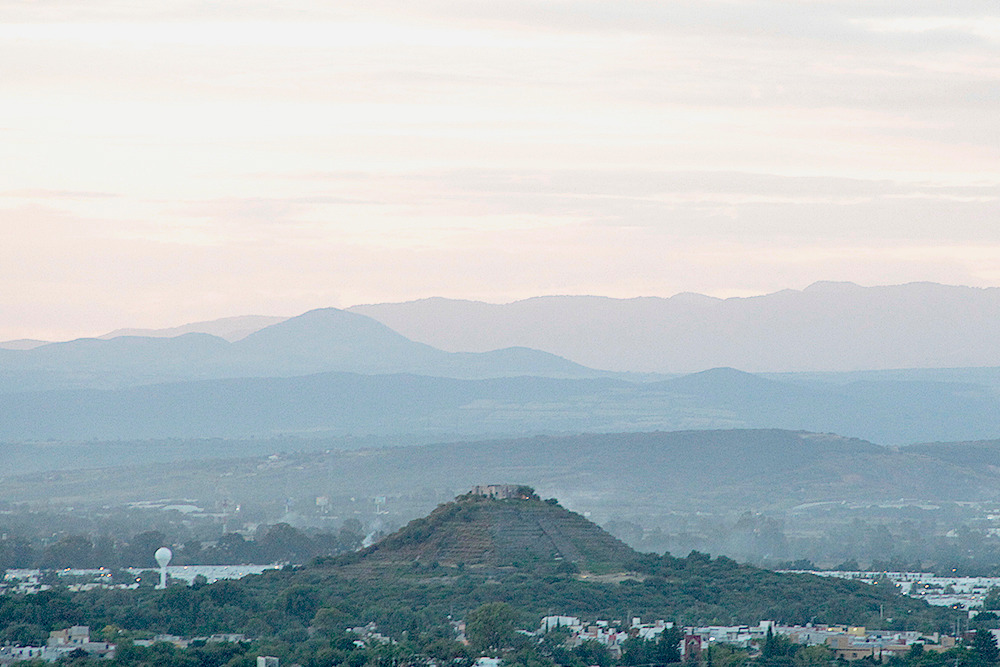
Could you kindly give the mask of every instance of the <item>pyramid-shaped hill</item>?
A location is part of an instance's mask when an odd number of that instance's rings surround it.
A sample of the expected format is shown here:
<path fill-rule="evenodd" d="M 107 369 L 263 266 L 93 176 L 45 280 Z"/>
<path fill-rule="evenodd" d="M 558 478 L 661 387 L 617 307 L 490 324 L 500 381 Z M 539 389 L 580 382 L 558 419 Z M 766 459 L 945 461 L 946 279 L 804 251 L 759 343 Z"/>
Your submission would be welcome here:
<path fill-rule="evenodd" d="M 541 501 L 529 487 L 506 486 L 485 488 L 507 488 L 509 497 L 497 497 L 474 491 L 438 507 L 428 516 L 415 520 L 358 554 L 357 561 L 370 563 L 414 563 L 476 568 L 530 567 L 545 563 L 566 563 L 571 570 L 600 573 L 626 570 L 637 555 L 635 551 L 584 517 L 561 507 L 555 500 Z"/>

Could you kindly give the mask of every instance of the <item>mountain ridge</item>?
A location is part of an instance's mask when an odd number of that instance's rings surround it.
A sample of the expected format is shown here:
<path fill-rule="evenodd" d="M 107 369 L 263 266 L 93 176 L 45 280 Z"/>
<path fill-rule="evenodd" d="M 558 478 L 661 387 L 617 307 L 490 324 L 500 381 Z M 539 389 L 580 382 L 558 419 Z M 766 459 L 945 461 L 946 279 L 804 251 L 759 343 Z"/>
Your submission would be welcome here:
<path fill-rule="evenodd" d="M 372 374 L 333 372 L 277 377 L 210 378 L 102 389 L 76 388 L 0 393 L 0 441 L 17 442 L 50 440 L 118 440 L 215 437 L 238 438 L 286 435 L 324 437 L 413 435 L 420 441 L 547 434 L 736 428 L 770 428 L 838 433 L 890 446 L 930 441 L 988 440 L 1000 434 L 1000 368 L 969 377 L 976 382 L 851 377 L 846 384 L 790 378 L 768 378 L 731 369 L 716 369 L 655 382 L 638 382 L 614 376 L 573 378 L 544 375 L 549 370 L 536 360 L 533 368 L 544 372 L 488 378 L 437 377 L 415 373 Z M 464 361 L 466 371 L 517 367 L 517 349 Z"/>
<path fill-rule="evenodd" d="M 751 297 L 695 298 L 686 292 L 669 297 L 636 297 L 556 296 L 534 297 L 505 304 L 491 304 L 437 298 L 397 303 L 353 306 L 349 310 L 369 315 L 409 337 L 448 350 L 478 351 L 486 347 L 526 346 L 550 352 L 588 366 L 620 371 L 674 373 L 731 365 L 752 372 L 837 371 L 903 368 L 1000 366 L 1000 350 L 991 342 L 1000 336 L 1000 287 L 979 288 L 922 282 L 871 287 L 845 282 L 821 281 L 800 290 L 785 290 Z"/>
<path fill-rule="evenodd" d="M 324 372 L 349 372 L 367 374 L 412 373 L 444 377 L 475 378 L 535 375 L 558 377 L 597 377 L 615 375 L 584 367 L 552 354 L 524 347 L 480 353 L 451 353 L 409 339 L 370 317 L 344 310 L 329 308 L 313 310 L 260 329 L 234 342 L 212 334 L 192 331 L 171 337 L 121 336 L 109 339 L 87 338 L 48 344 L 24 350 L 0 349 L 0 393 L 80 388 L 111 389 L 168 382 L 231 378 L 300 376 Z"/>
<path fill-rule="evenodd" d="M 991 343 L 1000 335 L 1000 288 L 962 286 L 923 282 L 868 287 L 845 281 L 818 281 L 801 290 L 787 289 L 760 295 L 722 298 L 684 291 L 669 297 L 645 296 L 622 298 L 594 295 L 544 295 L 503 303 L 434 297 L 394 303 L 361 304 L 340 310 L 371 317 L 411 341 L 453 353 L 479 353 L 518 346 L 556 355 L 579 365 L 619 372 L 676 374 L 728 366 L 752 372 L 848 372 L 874 370 L 1000 366 L 1000 349 Z M 185 333 L 206 333 L 239 343 L 265 330 L 296 318 L 247 315 L 186 324 L 166 329 L 120 329 L 98 337 L 105 340 L 123 334 L 170 338 Z M 0 352 L 50 346 L 45 341 L 0 341 Z M 305 372 L 357 369 L 308 368 Z M 316 309 L 306 314 L 334 309 Z"/>
<path fill-rule="evenodd" d="M 125 336 L 156 337 L 173 337 L 187 333 L 204 333 L 214 335 L 232 342 L 239 340 L 260 329 L 283 321 L 289 318 L 280 316 L 242 315 L 189 323 L 177 326 L 165 328 L 120 328 L 96 337 L 103 340 Z"/>

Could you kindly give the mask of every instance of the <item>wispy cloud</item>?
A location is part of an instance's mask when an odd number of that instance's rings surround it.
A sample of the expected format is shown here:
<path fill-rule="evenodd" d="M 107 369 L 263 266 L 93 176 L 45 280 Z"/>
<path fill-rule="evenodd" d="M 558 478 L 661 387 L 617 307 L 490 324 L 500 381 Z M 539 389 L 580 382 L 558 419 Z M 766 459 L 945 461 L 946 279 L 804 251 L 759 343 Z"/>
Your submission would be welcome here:
<path fill-rule="evenodd" d="M 49 332 L 60 317 L 97 332 L 126 325 L 157 326 L 244 312 L 289 312 L 314 306 L 444 295 L 502 300 L 546 293 L 669 294 L 683 290 L 726 294 L 804 286 L 814 280 L 996 282 L 1000 172 L 1000 58 L 1000 13 L 995 2 L 913 0 L 708 0 L 701 2 L 638 0 L 449 0 L 318 3 L 313 0 L 131 3 L 39 0 L 0 3 L 0 60 L 3 64 L 0 219 L 5 235 L 0 274 L 8 288 L 0 299 L 10 338 Z"/>

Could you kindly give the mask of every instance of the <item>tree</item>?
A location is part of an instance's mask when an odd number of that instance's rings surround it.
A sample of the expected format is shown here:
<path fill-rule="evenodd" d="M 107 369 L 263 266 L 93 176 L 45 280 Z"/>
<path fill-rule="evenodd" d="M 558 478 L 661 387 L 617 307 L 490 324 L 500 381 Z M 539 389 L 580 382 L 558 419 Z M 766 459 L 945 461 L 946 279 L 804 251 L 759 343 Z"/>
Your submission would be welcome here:
<path fill-rule="evenodd" d="M 10 537 L 0 540 L 0 570 L 16 568 L 29 568 L 35 563 L 37 556 L 30 543 L 25 539 L 17 537 Z"/>
<path fill-rule="evenodd" d="M 622 642 L 621 649 L 622 653 L 621 664 L 628 667 L 647 664 L 651 661 L 650 653 L 651 643 L 643 639 L 636 637 L 632 637 Z"/>
<path fill-rule="evenodd" d="M 972 621 L 972 625 L 978 630 L 986 630 L 1000 628 L 1000 617 L 995 612 L 989 611 L 985 611 L 977 614 Z"/>
<path fill-rule="evenodd" d="M 906 656 L 906 663 L 913 665 L 920 661 L 925 652 L 923 642 L 916 642 L 911 644 Z"/>
<path fill-rule="evenodd" d="M 349 619 L 348 615 L 336 607 L 320 607 L 315 614 L 310 624 L 315 630 L 321 633 L 325 636 L 335 636 L 343 633 Z"/>
<path fill-rule="evenodd" d="M 120 556 L 122 566 L 149 568 L 158 567 L 153 554 L 160 547 L 167 545 L 167 537 L 160 531 L 148 531 L 134 536 L 128 545 L 121 549 Z"/>
<path fill-rule="evenodd" d="M 263 537 L 258 540 L 258 547 L 266 560 L 273 562 L 283 561 L 295 563 L 304 563 L 313 555 L 314 545 L 309 537 L 286 523 L 278 523 L 271 527 Z"/>
<path fill-rule="evenodd" d="M 360 521 L 354 518 L 350 518 L 345 520 L 340 530 L 338 538 L 340 544 L 340 548 L 346 551 L 352 551 L 361 547 L 365 536 L 363 526 Z"/>
<path fill-rule="evenodd" d="M 1000 650 L 997 645 L 996 640 L 992 633 L 988 630 L 977 630 L 974 637 L 973 647 L 978 663 L 982 665 L 995 665 L 1000 659 Z"/>
<path fill-rule="evenodd" d="M 478 653 L 497 652 L 510 645 L 514 636 L 517 613 L 509 604 L 498 602 L 484 604 L 469 613 L 466 619 L 466 635 L 470 643 Z"/>
<path fill-rule="evenodd" d="M 255 544 L 247 541 L 240 533 L 226 533 L 218 540 L 214 549 L 212 559 L 218 564 L 238 564 L 258 561 Z"/>
<path fill-rule="evenodd" d="M 827 645 L 820 644 L 810 646 L 802 647 L 795 654 L 794 661 L 797 667 L 825 667 L 830 664 L 834 657 L 834 653 Z"/>
<path fill-rule="evenodd" d="M 653 654 L 656 663 L 665 665 L 679 662 L 681 661 L 680 648 L 680 644 L 683 639 L 683 634 L 675 622 L 673 627 L 665 629 L 660 635 L 655 647 Z"/>
<path fill-rule="evenodd" d="M 436 638 L 423 647 L 423 652 L 430 657 L 442 662 L 454 663 L 457 660 L 469 659 L 468 649 L 460 643 L 450 638 Z"/>
<path fill-rule="evenodd" d="M 608 667 L 612 664 L 613 660 L 611 653 L 607 646 L 594 640 L 586 640 L 573 649 L 573 653 L 582 660 L 585 665 L 603 667 Z"/>
<path fill-rule="evenodd" d="M 89 537 L 82 535 L 68 535 L 45 549 L 41 559 L 40 567 L 53 569 L 72 568 L 85 568 L 94 566 L 93 555 L 93 545 Z"/>
<path fill-rule="evenodd" d="M 0 634 L 0 641 L 16 645 L 25 646 L 37 646 L 44 645 L 47 634 L 41 626 L 35 624 L 19 623 L 15 623 L 7 626 Z"/>
<path fill-rule="evenodd" d="M 770 627 L 768 629 L 765 641 L 761 648 L 760 663 L 766 667 L 775 667 L 793 664 L 791 658 L 794 654 L 797 647 L 787 636 L 779 634 L 774 634 Z"/>
<path fill-rule="evenodd" d="M 297 618 L 304 623 L 311 621 L 315 616 L 320 606 L 320 597 L 316 587 L 300 584 L 295 584 L 284 591 L 284 609 L 287 614 Z"/>
<path fill-rule="evenodd" d="M 749 651 L 745 649 L 736 647 L 725 643 L 717 642 L 710 645 L 710 658 L 712 667 L 742 667 L 749 662 Z M 830 663 L 829 658 L 826 662 L 815 667 L 827 667 Z M 800 665 L 796 655 L 796 667 Z"/>

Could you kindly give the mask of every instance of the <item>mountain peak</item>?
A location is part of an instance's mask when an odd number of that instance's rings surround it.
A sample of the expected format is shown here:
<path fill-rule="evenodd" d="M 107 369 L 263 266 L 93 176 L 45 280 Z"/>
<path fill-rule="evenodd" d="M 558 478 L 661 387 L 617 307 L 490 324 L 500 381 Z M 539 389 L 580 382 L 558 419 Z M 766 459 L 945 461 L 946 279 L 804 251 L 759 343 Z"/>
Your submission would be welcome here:
<path fill-rule="evenodd" d="M 802 291 L 807 293 L 824 292 L 837 292 L 844 293 L 853 291 L 867 289 L 855 283 L 848 281 L 818 281 L 809 285 Z"/>
<path fill-rule="evenodd" d="M 382 342 L 391 341 L 397 344 L 407 344 L 419 346 L 380 322 L 361 314 L 330 307 L 311 310 L 264 328 L 248 336 L 237 344 L 241 346 L 274 345 L 300 348 L 307 345 L 321 348 L 333 346 L 339 348 L 346 344 L 360 344 L 371 345 L 377 340 Z"/>
<path fill-rule="evenodd" d="M 774 381 L 731 367 L 718 367 L 686 375 L 666 381 L 665 382 L 677 387 L 727 387 L 731 388 L 742 387 L 754 387 L 775 385 Z"/>

